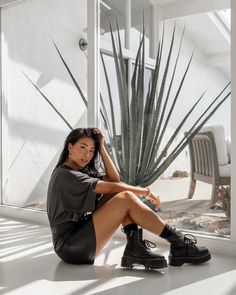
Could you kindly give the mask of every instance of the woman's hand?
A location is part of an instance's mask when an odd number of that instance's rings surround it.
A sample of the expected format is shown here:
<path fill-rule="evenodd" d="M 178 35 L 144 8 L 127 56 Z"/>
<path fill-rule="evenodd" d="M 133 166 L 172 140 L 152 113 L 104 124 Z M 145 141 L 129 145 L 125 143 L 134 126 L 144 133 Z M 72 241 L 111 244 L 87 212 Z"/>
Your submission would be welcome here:
<path fill-rule="evenodd" d="M 97 128 L 94 128 L 94 132 L 98 138 L 100 143 L 100 148 L 99 152 L 103 162 L 105 169 L 105 174 L 102 179 L 105 181 L 110 182 L 120 182 L 120 178 L 119 174 L 104 145 L 105 137 L 103 133 Z"/>
<path fill-rule="evenodd" d="M 103 133 L 97 128 L 94 128 L 94 132 L 98 137 L 100 142 L 100 146 L 101 148 L 104 143 L 105 137 Z"/>
<path fill-rule="evenodd" d="M 150 201 L 154 206 L 155 204 L 156 209 L 159 210 L 160 208 L 160 199 L 159 195 L 155 194 L 150 191 L 148 195 L 147 194 L 146 199 Z"/>

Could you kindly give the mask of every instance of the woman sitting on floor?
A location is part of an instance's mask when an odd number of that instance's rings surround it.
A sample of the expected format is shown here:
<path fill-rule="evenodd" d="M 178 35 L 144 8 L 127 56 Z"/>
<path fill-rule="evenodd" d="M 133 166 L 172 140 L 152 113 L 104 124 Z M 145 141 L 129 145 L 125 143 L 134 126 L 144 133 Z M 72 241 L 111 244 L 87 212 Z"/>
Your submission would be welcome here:
<path fill-rule="evenodd" d="M 67 137 L 59 160 L 52 174 L 48 188 L 47 205 L 47 211 L 52 233 L 54 249 L 58 256 L 66 262 L 74 264 L 93 264 L 96 258 L 121 224 L 127 237 L 127 242 L 121 262 L 122 267 L 130 267 L 134 264 L 143 265 L 147 268 L 163 268 L 168 266 L 164 256 L 152 253 L 147 243 L 142 240 L 142 228 L 147 230 L 170 242 L 169 265 L 179 266 L 185 263 L 201 263 L 207 261 L 211 258 L 208 248 L 196 246 L 196 239 L 193 240 L 172 228 L 153 211 L 140 200 L 138 196 L 146 196 L 158 209 L 160 205 L 160 198 L 148 188 L 136 187 L 120 182 L 120 177 L 104 146 L 104 137 L 98 128 L 79 128 L 71 131 Z M 98 173 L 95 164 L 98 154 L 100 154 L 105 170 L 105 176 Z"/>

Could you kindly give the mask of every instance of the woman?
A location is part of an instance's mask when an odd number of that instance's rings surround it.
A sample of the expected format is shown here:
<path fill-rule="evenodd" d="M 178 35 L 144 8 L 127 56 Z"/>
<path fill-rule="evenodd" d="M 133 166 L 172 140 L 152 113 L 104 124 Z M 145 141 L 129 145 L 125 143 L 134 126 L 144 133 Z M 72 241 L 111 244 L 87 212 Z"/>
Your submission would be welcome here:
<path fill-rule="evenodd" d="M 114 234 L 118 227 L 122 224 L 123 230 L 127 237 L 127 242 L 121 262 L 123 267 L 130 267 L 134 264 L 140 264 L 148 268 L 163 268 L 168 266 L 164 256 L 152 253 L 148 241 L 142 239 L 142 228 L 160 236 L 170 242 L 169 264 L 179 266 L 185 263 L 201 263 L 211 259 L 208 248 L 196 246 L 196 238 L 191 239 L 172 228 L 162 219 L 140 200 L 138 196 L 146 196 L 158 209 L 160 205 L 160 198 L 148 188 L 136 187 L 120 182 L 120 177 L 104 146 L 104 137 L 98 128 L 79 128 L 71 131 L 66 140 L 59 160 L 52 174 L 48 188 L 47 207 L 48 216 L 52 232 L 54 249 L 58 256 L 66 262 L 76 264 L 93 264 L 94 260 Z M 95 163 L 99 153 L 105 167 L 105 175 L 98 174 Z"/>

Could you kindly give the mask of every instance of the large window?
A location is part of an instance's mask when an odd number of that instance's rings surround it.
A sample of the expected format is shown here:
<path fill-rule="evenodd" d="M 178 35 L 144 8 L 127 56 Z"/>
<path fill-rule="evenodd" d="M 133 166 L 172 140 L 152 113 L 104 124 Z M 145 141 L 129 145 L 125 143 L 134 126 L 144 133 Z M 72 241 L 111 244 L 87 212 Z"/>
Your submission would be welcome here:
<path fill-rule="evenodd" d="M 207 88 L 205 99 L 201 102 L 180 131 L 173 142 L 173 148 L 180 142 L 186 132 L 206 109 L 206 105 L 210 103 L 231 79 L 230 74 L 230 28 L 228 14 L 230 10 L 225 11 L 211 12 L 178 17 L 177 21 L 173 51 L 173 56 L 177 55 L 182 33 L 185 25 L 185 32 L 171 94 L 169 102 L 173 101 L 192 53 L 194 50 L 194 57 L 170 119 L 160 147 L 151 159 L 155 161 L 165 145 L 187 112 Z M 149 184 L 153 190 L 161 196 L 162 204 L 162 210 L 159 214 L 176 227 L 203 233 L 229 237 L 230 233 L 230 198 L 226 197 L 230 194 L 230 187 L 225 185 L 219 195 L 226 194 L 225 198 L 213 204 L 211 202 L 211 191 L 212 185 L 198 181 L 193 199 L 187 199 L 190 181 L 190 163 L 188 146 L 186 146 L 176 159 L 163 172 L 157 179 L 152 175 L 153 180 Z M 124 4 L 109 0 L 111 1 L 104 1 L 110 8 L 101 5 L 101 24 L 103 31 L 101 38 L 101 46 L 112 53 L 109 29 L 105 24 L 110 16 L 111 22 L 117 14 L 120 23 L 122 43 L 127 62 L 128 82 L 130 86 L 128 93 L 130 103 L 132 94 L 131 83 L 131 78 L 133 71 L 133 63 L 142 35 L 142 15 L 144 9 L 145 29 L 146 64 L 144 95 L 147 94 L 151 70 L 146 68 L 154 69 L 155 60 L 149 58 L 151 53 L 158 49 L 153 42 L 154 34 L 161 36 L 163 25 L 162 19 L 165 8 L 160 5 L 158 9 L 159 13 L 153 13 L 157 6 L 152 7 L 149 1 L 131 1 L 131 20 L 128 20 L 127 9 Z M 230 113 L 231 105 L 229 97 L 208 121 L 207 125 L 222 125 L 225 136 L 230 141 L 231 132 L 230 121 Z M 165 37 L 163 45 L 163 55 L 162 60 L 163 64 L 160 70 L 157 86 L 157 95 L 160 94 L 162 80 L 170 46 L 171 38 L 175 24 L 175 18 L 170 20 L 166 19 L 165 24 Z M 114 60 L 111 56 L 107 62 L 108 75 L 112 86 L 113 104 L 117 106 L 115 110 L 115 120 L 120 122 L 125 113 L 120 111 L 119 105 L 120 100 L 117 88 L 117 79 Z M 133 156 L 134 162 L 144 150 L 142 146 L 142 138 L 137 130 L 136 136 L 140 139 L 140 151 L 135 145 Z M 171 56 L 166 85 L 170 85 L 172 69 L 174 68 L 175 58 Z M 105 89 L 106 83 L 103 68 L 101 68 L 101 82 L 104 100 L 107 94 Z M 125 166 L 124 170 L 130 173 L 136 169 L 140 169 L 138 161 L 136 167 Z M 155 24 L 154 16 L 159 17 L 159 30 L 154 30 L 151 25 Z M 142 180 L 136 181 L 131 177 L 127 180 L 132 184 L 143 185 Z M 163 160 L 171 153 L 171 148 L 166 154 Z M 122 41 L 128 37 L 128 44 Z M 153 106 L 153 114 L 156 106 L 155 102 Z M 164 94 L 169 90 L 166 86 Z M 122 146 L 122 133 L 121 142 L 119 146 Z M 109 103 L 106 104 L 109 110 Z"/>
<path fill-rule="evenodd" d="M 2 35 L 3 115 L 3 130 L 2 165 L 3 187 L 2 204 L 31 208 L 45 209 L 47 187 L 50 175 L 58 159 L 64 140 L 70 129 L 60 115 L 73 127 L 87 126 L 87 110 L 84 102 L 72 81 L 69 74 L 60 57 L 55 46 L 55 44 L 85 95 L 87 91 L 87 60 L 84 52 L 80 50 L 78 44 L 79 38 L 85 35 L 84 31 L 87 26 L 87 0 L 81 0 L 77 1 L 53 0 L 40 1 L 34 0 L 1 9 Z M 42 96 L 45 95 L 49 102 Z M 57 109 L 57 113 L 53 107 Z"/>

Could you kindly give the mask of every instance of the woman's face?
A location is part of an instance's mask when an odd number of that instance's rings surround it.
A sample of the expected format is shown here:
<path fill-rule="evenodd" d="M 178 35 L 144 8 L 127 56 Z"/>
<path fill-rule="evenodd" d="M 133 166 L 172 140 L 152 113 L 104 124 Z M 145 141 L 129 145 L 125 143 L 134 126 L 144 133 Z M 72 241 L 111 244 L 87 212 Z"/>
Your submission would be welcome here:
<path fill-rule="evenodd" d="M 94 155 L 95 151 L 95 143 L 93 139 L 89 137 L 82 137 L 84 138 L 80 138 L 73 146 L 70 142 L 69 146 L 68 144 L 69 154 L 70 155 L 69 160 L 69 161 L 75 162 L 72 164 L 76 164 L 79 169 L 81 169 L 85 167 L 92 159 Z"/>

